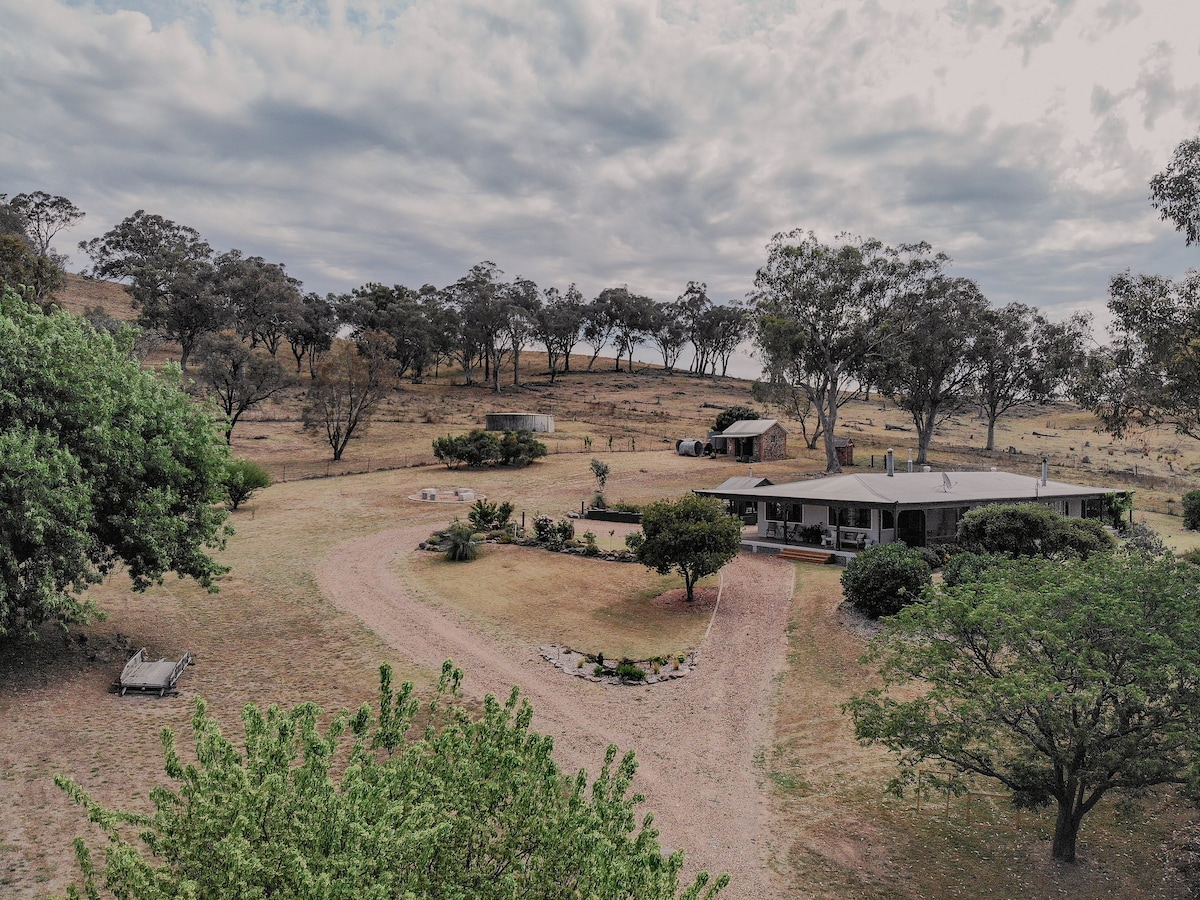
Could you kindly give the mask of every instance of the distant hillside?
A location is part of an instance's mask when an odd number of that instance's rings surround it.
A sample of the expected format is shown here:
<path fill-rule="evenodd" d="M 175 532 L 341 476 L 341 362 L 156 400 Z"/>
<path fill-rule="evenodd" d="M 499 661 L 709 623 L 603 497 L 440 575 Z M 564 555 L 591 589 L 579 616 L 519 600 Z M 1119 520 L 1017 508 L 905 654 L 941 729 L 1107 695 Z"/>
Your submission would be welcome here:
<path fill-rule="evenodd" d="M 68 274 L 66 287 L 56 299 L 59 305 L 77 315 L 82 315 L 88 307 L 101 307 L 112 317 L 119 320 L 130 321 L 136 318 L 137 312 L 133 308 L 131 300 L 123 285 L 116 282 L 86 278 L 75 274 Z"/>

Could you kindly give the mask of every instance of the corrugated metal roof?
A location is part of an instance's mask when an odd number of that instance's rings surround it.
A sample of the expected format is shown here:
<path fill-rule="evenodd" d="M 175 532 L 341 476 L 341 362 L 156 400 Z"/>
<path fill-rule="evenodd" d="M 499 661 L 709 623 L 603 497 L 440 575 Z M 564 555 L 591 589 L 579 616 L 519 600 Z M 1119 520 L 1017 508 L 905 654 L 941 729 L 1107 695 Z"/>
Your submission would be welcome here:
<path fill-rule="evenodd" d="M 716 490 L 735 491 L 763 486 L 768 486 L 773 483 L 768 478 L 760 476 L 735 476 L 729 478 L 720 485 Z"/>
<path fill-rule="evenodd" d="M 1113 492 L 1117 489 L 1077 485 L 1055 481 L 1042 485 L 1040 479 L 1032 476 L 1000 471 L 990 472 L 931 472 L 899 473 L 891 477 L 885 474 L 848 474 L 753 488 L 733 489 L 722 487 L 696 492 L 703 494 L 733 493 L 750 499 L 783 500 L 830 504 L 839 502 L 882 506 L 899 504 L 913 506 L 968 504 L 1005 501 L 1020 502 L 1042 499 L 1092 497 Z"/>
<path fill-rule="evenodd" d="M 730 425 L 720 435 L 724 437 L 738 437 L 736 438 L 759 436 L 778 423 L 773 419 L 759 419 L 757 420 L 740 420 Z"/>

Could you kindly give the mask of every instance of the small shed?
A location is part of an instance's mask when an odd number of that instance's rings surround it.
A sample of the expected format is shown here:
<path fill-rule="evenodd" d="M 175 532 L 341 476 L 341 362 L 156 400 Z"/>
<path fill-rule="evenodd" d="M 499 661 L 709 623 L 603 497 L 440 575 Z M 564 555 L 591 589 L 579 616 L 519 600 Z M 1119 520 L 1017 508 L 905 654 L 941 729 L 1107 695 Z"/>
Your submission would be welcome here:
<path fill-rule="evenodd" d="M 740 461 L 755 462 L 783 459 L 787 457 L 787 431 L 775 419 L 759 419 L 757 420 L 740 420 L 732 424 L 723 431 L 720 436 L 726 442 L 726 452 Z"/>
<path fill-rule="evenodd" d="M 845 466 L 854 466 L 854 444 L 852 439 L 848 438 L 835 438 L 834 443 L 837 460 L 840 465 Z"/>

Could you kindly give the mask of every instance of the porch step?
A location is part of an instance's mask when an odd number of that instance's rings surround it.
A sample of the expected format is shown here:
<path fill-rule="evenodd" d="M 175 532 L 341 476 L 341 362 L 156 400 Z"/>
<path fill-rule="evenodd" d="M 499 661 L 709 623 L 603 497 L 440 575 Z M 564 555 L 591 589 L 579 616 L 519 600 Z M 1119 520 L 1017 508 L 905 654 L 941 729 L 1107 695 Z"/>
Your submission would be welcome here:
<path fill-rule="evenodd" d="M 785 560 L 809 562 L 819 564 L 829 564 L 834 558 L 832 553 L 820 550 L 795 547 L 785 547 L 779 551 L 778 557 Z"/>

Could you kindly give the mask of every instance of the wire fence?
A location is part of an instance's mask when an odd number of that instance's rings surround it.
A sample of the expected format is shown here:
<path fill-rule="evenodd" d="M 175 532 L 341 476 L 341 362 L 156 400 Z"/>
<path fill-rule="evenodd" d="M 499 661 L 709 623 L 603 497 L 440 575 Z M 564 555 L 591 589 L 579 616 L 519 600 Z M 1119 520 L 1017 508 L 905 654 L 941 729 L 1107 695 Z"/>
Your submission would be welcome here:
<path fill-rule="evenodd" d="M 1048 822 L 1049 812 L 1041 809 L 1023 809 L 1013 804 L 1011 794 L 965 789 L 953 779 L 936 778 L 918 770 L 915 789 L 912 793 L 913 804 L 910 808 L 915 814 L 940 818 L 950 824 L 975 829 L 990 829 L 1017 831 L 1032 825 L 1043 825 Z"/>

